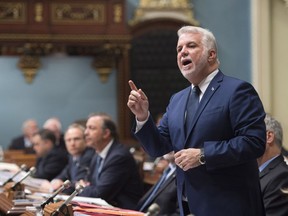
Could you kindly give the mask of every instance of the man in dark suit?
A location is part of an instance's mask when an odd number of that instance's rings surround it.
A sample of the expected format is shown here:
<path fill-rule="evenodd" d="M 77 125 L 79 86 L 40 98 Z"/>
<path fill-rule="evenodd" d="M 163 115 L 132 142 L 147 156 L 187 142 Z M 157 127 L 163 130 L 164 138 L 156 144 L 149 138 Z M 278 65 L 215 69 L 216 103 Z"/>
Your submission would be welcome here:
<path fill-rule="evenodd" d="M 267 138 L 266 145 L 266 149 L 264 155 L 258 159 L 259 168 L 260 174 L 259 172 L 262 193 L 267 216 L 275 216 L 288 215 L 288 195 L 283 193 L 281 189 L 288 189 L 288 167 L 284 160 L 283 156 L 281 153 L 282 144 L 283 136 L 283 132 L 281 124 L 275 119 L 271 115 L 267 114 L 265 119 L 266 127 L 266 134 Z"/>
<path fill-rule="evenodd" d="M 91 163 L 91 174 L 89 177 L 89 182 L 81 181 L 78 183 L 86 186 L 80 196 L 98 197 L 103 199 L 112 205 L 117 207 L 131 209 L 135 209 L 137 203 L 143 193 L 143 187 L 135 160 L 127 148 L 118 142 L 118 137 L 115 123 L 112 120 L 107 114 L 101 113 L 96 114 L 92 114 L 87 121 L 85 133 L 87 145 L 94 148 L 97 153 Z"/>
<path fill-rule="evenodd" d="M 22 127 L 22 129 L 23 135 L 17 137 L 13 139 L 11 143 L 8 148 L 10 150 L 24 150 L 25 153 L 34 153 L 33 147 L 32 144 L 32 138 L 34 134 L 38 131 L 38 125 L 35 119 L 29 119 L 25 121 L 24 120 Z"/>
<path fill-rule="evenodd" d="M 46 184 L 46 187 L 56 190 L 63 185 L 64 181 L 68 180 L 72 183 L 70 187 L 62 192 L 68 194 L 69 194 L 76 190 L 74 186 L 76 182 L 82 179 L 87 179 L 90 172 L 90 163 L 95 153 L 95 150 L 91 148 L 86 146 L 84 131 L 85 133 L 85 129 L 83 126 L 74 123 L 68 127 L 65 134 L 65 138 L 66 148 L 69 154 L 69 159 L 68 163 L 61 173 L 54 178 L 51 182 L 51 184 Z"/>
<path fill-rule="evenodd" d="M 160 215 L 171 216 L 173 215 L 178 216 L 179 214 L 179 209 L 177 199 L 177 193 L 176 180 L 175 182 L 176 176 L 176 166 L 174 160 L 174 151 L 163 156 L 164 159 L 169 163 L 167 168 L 164 170 L 163 174 L 159 180 L 155 184 L 140 200 L 137 205 L 136 210 L 144 212 L 147 212 L 149 208 L 152 204 L 157 204 L 159 208 L 159 212 L 157 215 L 162 216 Z"/>
<path fill-rule="evenodd" d="M 184 205 L 188 204 L 190 213 L 198 216 L 215 216 L 232 215 L 259 216 L 265 214 L 260 190 L 257 160 L 265 151 L 266 130 L 264 121 L 265 115 L 261 100 L 252 85 L 241 80 L 226 76 L 220 71 L 215 38 L 209 30 L 193 26 L 186 26 L 178 30 L 177 58 L 178 67 L 185 78 L 191 83 L 189 87 L 173 95 L 159 126 L 156 126 L 149 112 L 149 104 L 148 99 L 144 92 L 136 87 L 132 80 L 128 81 L 131 89 L 127 105 L 136 117 L 137 122 L 134 132 L 145 150 L 154 158 L 175 150 L 175 156 L 178 199 L 181 216 L 185 213 Z M 190 108 L 185 108 L 188 103 Z"/>
<path fill-rule="evenodd" d="M 46 180 L 50 181 L 54 178 L 63 170 L 66 165 L 68 161 L 68 157 L 66 157 L 66 155 L 63 149 L 55 147 L 56 138 L 53 132 L 47 129 L 40 129 L 33 137 L 33 147 L 35 151 L 37 156 L 36 167 L 36 172 L 34 175 L 35 178 L 47 179 Z"/>

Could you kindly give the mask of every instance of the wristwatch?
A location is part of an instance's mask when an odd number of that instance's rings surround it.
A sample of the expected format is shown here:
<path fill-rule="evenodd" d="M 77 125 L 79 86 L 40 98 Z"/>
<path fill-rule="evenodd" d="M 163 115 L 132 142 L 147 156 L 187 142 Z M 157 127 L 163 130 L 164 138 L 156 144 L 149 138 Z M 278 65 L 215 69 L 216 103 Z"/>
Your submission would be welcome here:
<path fill-rule="evenodd" d="M 201 148 L 200 151 L 199 159 L 198 160 L 201 165 L 204 165 L 206 162 L 204 152 L 204 148 Z"/>

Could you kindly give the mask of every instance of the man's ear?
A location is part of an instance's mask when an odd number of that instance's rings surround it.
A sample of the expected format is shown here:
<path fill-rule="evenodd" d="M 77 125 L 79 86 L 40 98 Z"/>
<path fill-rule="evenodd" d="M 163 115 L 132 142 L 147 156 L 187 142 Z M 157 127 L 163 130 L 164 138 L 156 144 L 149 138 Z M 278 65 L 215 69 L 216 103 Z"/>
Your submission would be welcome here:
<path fill-rule="evenodd" d="M 111 134 L 111 131 L 109 129 L 105 129 L 104 132 L 104 136 L 103 134 L 104 138 L 108 138 Z"/>
<path fill-rule="evenodd" d="M 208 53 L 208 62 L 210 62 L 210 63 L 215 61 L 216 59 L 216 51 L 214 49 L 210 49 Z"/>
<path fill-rule="evenodd" d="M 275 137 L 275 136 L 274 132 L 270 131 L 267 131 L 266 134 L 266 141 L 269 146 L 271 146 L 273 144 Z"/>

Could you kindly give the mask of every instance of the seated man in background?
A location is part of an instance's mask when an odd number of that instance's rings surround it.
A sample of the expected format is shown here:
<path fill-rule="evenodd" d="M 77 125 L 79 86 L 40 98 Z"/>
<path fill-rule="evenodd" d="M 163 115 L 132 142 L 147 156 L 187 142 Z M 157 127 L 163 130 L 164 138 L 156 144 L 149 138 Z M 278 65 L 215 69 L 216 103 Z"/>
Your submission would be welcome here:
<path fill-rule="evenodd" d="M 135 160 L 127 148 L 118 142 L 118 138 L 116 126 L 111 117 L 103 113 L 95 114 L 89 116 L 86 126 L 85 135 L 87 145 L 94 148 L 97 154 L 96 153 L 91 163 L 91 174 L 89 177 L 89 183 L 83 180 L 77 183 L 86 186 L 80 196 L 84 196 L 101 198 L 112 205 L 117 207 L 129 209 L 135 209 L 137 204 L 143 193 L 143 186 Z"/>
<path fill-rule="evenodd" d="M 62 171 L 56 178 L 51 181 L 50 188 L 56 190 L 63 185 L 64 181 L 70 180 L 71 184 L 71 187 L 62 192 L 68 194 L 73 192 L 76 188 L 72 186 L 81 179 L 87 180 L 88 176 L 90 172 L 90 168 L 89 168 L 91 160 L 95 154 L 95 150 L 91 148 L 86 146 L 85 137 L 84 133 L 86 128 L 78 124 L 72 124 L 67 129 L 64 137 L 65 139 L 66 148 L 69 154 L 69 161 L 65 168 Z"/>
<path fill-rule="evenodd" d="M 23 134 L 22 135 L 15 138 L 12 141 L 8 148 L 10 150 L 24 150 L 26 154 L 27 153 L 34 153 L 32 142 L 32 140 L 33 134 L 37 132 L 38 131 L 38 127 L 37 122 L 33 119 L 29 119 L 25 121 L 24 121 L 22 125 L 22 130 Z"/>
<path fill-rule="evenodd" d="M 68 161 L 68 158 L 65 153 L 65 150 L 58 148 L 55 147 L 55 143 L 56 139 L 54 134 L 52 131 L 45 129 L 40 129 L 33 137 L 33 147 L 36 153 L 37 158 L 36 165 L 36 172 L 34 176 L 32 177 L 38 178 L 45 179 L 50 181 L 58 175 L 63 169 L 66 165 Z"/>
<path fill-rule="evenodd" d="M 53 132 L 56 138 L 55 146 L 58 147 L 62 148 L 66 150 L 65 142 L 64 140 L 64 136 L 62 132 L 62 125 L 59 119 L 55 117 L 54 117 L 47 119 L 43 125 L 43 129 L 48 129 Z"/>
<path fill-rule="evenodd" d="M 264 202 L 264 206 L 266 211 L 266 216 L 284 215 L 288 215 L 288 195 L 283 193 L 280 189 L 288 188 L 288 167 L 284 160 L 283 156 L 281 153 L 283 134 L 282 127 L 280 123 L 267 113 L 265 120 L 266 128 L 266 148 L 265 152 L 262 157 L 258 159 L 260 181 L 262 194 Z"/>
<path fill-rule="evenodd" d="M 157 215 L 162 216 L 160 215 L 171 216 L 179 216 L 180 214 L 177 199 L 177 188 L 175 178 L 176 167 L 174 159 L 174 152 L 171 152 L 163 156 L 164 159 L 168 161 L 168 167 L 164 171 L 162 175 L 158 181 L 140 200 L 137 205 L 136 210 L 144 212 L 147 212 L 150 206 L 157 204 L 157 208 L 159 209 L 159 213 Z"/>

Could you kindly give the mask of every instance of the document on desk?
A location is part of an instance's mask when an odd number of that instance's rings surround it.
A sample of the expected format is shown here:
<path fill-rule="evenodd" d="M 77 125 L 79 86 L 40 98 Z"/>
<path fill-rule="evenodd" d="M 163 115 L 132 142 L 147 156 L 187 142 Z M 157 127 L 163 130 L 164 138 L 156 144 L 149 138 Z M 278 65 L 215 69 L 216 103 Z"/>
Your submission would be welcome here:
<path fill-rule="evenodd" d="M 87 197 L 79 196 L 75 196 L 72 200 L 72 202 L 92 204 L 99 205 L 97 206 L 113 207 L 113 206 L 109 204 L 104 200 L 100 198 Z M 37 200 L 41 199 L 45 199 L 44 200 L 50 197 L 51 195 L 50 193 L 46 193 L 36 192 L 29 196 L 29 197 Z M 54 198 L 56 201 L 60 201 L 64 200 L 64 201 L 68 199 L 69 195 L 63 195 L 59 194 Z"/>
<path fill-rule="evenodd" d="M 20 167 L 17 165 L 13 163 L 1 162 L 0 163 L 0 171 L 5 171 L 13 173 L 18 172 L 16 171 L 20 170 Z"/>
<path fill-rule="evenodd" d="M 100 206 L 91 204 L 83 203 L 73 203 L 73 204 L 77 205 L 73 207 L 73 211 L 75 212 L 75 215 L 79 214 L 95 216 L 103 215 L 112 216 L 110 215 L 127 216 L 142 216 L 146 215 L 144 213 L 132 210 L 118 208 L 114 207 Z"/>

